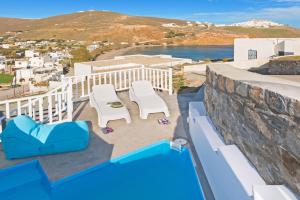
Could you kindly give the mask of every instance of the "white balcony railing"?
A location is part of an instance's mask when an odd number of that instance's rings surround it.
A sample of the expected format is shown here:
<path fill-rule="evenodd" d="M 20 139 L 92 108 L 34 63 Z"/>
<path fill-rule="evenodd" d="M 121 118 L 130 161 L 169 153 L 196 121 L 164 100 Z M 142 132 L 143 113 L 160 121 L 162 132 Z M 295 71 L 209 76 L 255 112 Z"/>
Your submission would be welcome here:
<path fill-rule="evenodd" d="M 61 84 L 63 85 L 44 94 L 40 95 L 14 99 L 8 100 L 0 101 L 0 110 L 2 115 L 0 122 L 1 126 L 4 121 L 19 115 L 27 115 L 31 117 L 35 120 L 41 123 L 50 123 L 64 121 L 71 121 L 72 119 L 73 106 L 72 97 L 72 88 L 67 84 Z"/>
<path fill-rule="evenodd" d="M 71 121 L 73 116 L 73 105 L 74 101 L 80 101 L 89 98 L 93 85 L 109 84 L 113 84 L 117 92 L 118 91 L 124 91 L 128 90 L 133 82 L 139 80 L 146 80 L 150 81 L 156 90 L 167 91 L 171 95 L 173 90 L 172 83 L 172 69 L 163 69 L 147 68 L 143 66 L 137 68 L 125 69 L 98 73 L 81 76 L 63 77 L 62 80 L 61 86 L 44 94 L 33 96 L 9 100 L 0 101 L 0 125 L 2 126 L 4 121 L 19 115 L 27 115 L 31 117 L 35 120 L 41 123 L 51 123 L 65 121 Z"/>
<path fill-rule="evenodd" d="M 91 92 L 94 85 L 109 84 L 113 84 L 117 92 L 118 91 L 124 91 L 129 90 L 130 86 L 131 86 L 132 82 L 139 80 L 147 80 L 151 82 L 155 90 L 159 90 L 166 91 L 171 95 L 173 91 L 172 82 L 172 68 L 166 69 L 147 68 L 143 66 L 142 67 L 103 72 L 91 74 L 87 75 L 79 76 L 66 77 L 61 80 L 66 83 L 72 83 L 73 87 L 74 94 L 73 95 L 74 99 L 79 100 L 84 98 L 88 98 Z"/>

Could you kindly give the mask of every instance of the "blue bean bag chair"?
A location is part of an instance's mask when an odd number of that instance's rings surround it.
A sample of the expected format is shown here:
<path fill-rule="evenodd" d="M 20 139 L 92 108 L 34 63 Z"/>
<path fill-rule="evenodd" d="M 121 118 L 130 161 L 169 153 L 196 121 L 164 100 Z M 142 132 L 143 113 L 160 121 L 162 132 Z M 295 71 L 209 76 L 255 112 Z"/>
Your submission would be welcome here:
<path fill-rule="evenodd" d="M 47 125 L 39 124 L 29 117 L 21 115 L 9 121 L 6 127 L 2 133 L 1 137 L 3 149 L 7 159 L 11 159 L 22 158 L 41 155 L 46 155 L 66 152 L 77 151 L 85 149 L 88 145 L 89 137 L 89 130 L 88 125 L 85 121 L 67 122 L 55 124 Z"/>

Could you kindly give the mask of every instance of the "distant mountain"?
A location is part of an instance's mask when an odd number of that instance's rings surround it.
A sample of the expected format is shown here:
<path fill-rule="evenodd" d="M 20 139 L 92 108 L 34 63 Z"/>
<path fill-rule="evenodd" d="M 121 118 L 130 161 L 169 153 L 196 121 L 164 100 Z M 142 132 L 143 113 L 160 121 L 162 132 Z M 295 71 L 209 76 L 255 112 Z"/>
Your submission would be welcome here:
<path fill-rule="evenodd" d="M 248 22 L 242 23 L 238 26 L 216 26 L 210 23 L 206 23 L 188 22 L 184 20 L 168 19 L 149 17 L 130 16 L 123 14 L 106 11 L 82 11 L 77 13 L 56 16 L 40 19 L 22 19 L 0 18 L 0 36 L 11 33 L 17 33 L 16 37 L 23 39 L 35 40 L 40 39 L 58 39 L 84 41 L 90 43 L 93 41 L 110 41 L 116 44 L 127 43 L 145 42 L 150 41 L 156 44 L 161 44 L 166 43 L 180 45 L 232 45 L 234 38 L 241 37 L 300 37 L 300 30 L 291 27 L 283 26 L 267 21 L 255 20 Z M 264 29 L 252 30 L 251 27 L 269 27 L 269 29 Z"/>
<path fill-rule="evenodd" d="M 255 19 L 248 21 L 239 23 L 235 23 L 228 26 L 233 26 L 246 27 L 263 28 L 278 27 L 285 26 L 282 24 L 278 23 L 268 20 L 260 20 Z"/>

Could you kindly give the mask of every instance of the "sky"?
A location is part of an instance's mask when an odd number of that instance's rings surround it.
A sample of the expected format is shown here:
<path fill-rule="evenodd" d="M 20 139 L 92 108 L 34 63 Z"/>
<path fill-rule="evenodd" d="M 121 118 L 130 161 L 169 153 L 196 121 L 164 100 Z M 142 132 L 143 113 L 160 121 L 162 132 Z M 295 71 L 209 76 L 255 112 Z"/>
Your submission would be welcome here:
<path fill-rule="evenodd" d="M 70 13 L 89 10 L 105 10 L 140 16 L 149 16 L 180 19 L 198 21 L 227 24 L 244 21 L 252 19 L 266 19 L 300 28 L 300 0 L 38 0 L 0 0 L 0 17 L 6 17 L 29 18 L 42 18 L 57 15 Z"/>

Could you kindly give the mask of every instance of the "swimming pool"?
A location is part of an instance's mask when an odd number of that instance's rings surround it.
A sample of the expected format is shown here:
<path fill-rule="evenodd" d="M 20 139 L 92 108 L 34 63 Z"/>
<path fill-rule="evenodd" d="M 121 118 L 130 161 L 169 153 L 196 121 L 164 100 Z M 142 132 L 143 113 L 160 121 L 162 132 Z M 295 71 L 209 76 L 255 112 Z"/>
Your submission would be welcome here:
<path fill-rule="evenodd" d="M 194 168 L 189 151 L 184 148 L 180 151 L 172 149 L 169 142 L 163 141 L 137 151 L 94 167 L 88 169 L 71 176 L 55 182 L 49 182 L 43 170 L 38 162 L 34 161 L 0 171 L 0 199 L 4 200 L 8 199 L 13 200 L 27 199 L 36 200 L 48 199 L 59 200 L 66 200 L 70 199 L 75 200 L 118 200 L 122 199 L 131 200 L 186 200 L 204 200 L 203 193 Z"/>

